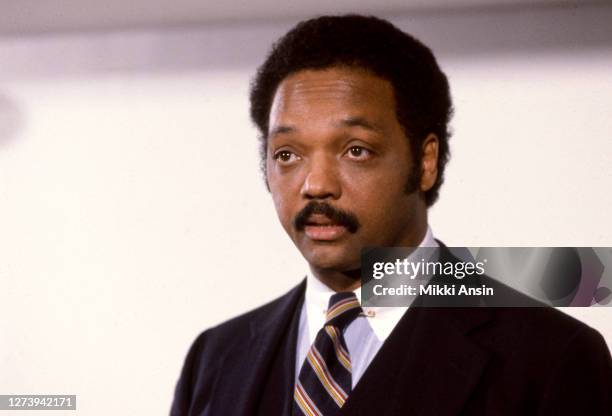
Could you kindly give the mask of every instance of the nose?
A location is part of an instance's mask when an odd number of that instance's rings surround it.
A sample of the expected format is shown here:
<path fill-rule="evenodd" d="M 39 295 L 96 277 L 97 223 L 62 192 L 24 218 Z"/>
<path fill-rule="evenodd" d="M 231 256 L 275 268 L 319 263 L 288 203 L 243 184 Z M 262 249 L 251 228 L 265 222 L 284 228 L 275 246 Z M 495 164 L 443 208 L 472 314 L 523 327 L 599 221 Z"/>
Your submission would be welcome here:
<path fill-rule="evenodd" d="M 334 158 L 323 155 L 312 156 L 308 164 L 306 175 L 302 186 L 301 193 L 302 197 L 309 199 L 338 199 L 341 194 L 341 187 L 339 173 Z"/>

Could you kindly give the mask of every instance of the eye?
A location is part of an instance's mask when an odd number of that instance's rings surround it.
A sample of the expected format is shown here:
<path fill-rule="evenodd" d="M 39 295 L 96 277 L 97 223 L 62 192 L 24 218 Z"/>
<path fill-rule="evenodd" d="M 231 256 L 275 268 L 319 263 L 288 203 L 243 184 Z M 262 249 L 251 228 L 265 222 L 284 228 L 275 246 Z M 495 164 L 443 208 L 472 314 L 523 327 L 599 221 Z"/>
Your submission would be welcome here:
<path fill-rule="evenodd" d="M 371 151 L 363 147 L 359 146 L 352 146 L 348 149 L 347 154 L 351 159 L 358 160 L 364 160 L 368 159 L 372 155 Z"/>
<path fill-rule="evenodd" d="M 274 159 L 278 161 L 282 164 L 288 164 L 293 162 L 300 159 L 299 158 L 295 153 L 287 150 L 282 150 L 277 152 L 274 155 Z"/>

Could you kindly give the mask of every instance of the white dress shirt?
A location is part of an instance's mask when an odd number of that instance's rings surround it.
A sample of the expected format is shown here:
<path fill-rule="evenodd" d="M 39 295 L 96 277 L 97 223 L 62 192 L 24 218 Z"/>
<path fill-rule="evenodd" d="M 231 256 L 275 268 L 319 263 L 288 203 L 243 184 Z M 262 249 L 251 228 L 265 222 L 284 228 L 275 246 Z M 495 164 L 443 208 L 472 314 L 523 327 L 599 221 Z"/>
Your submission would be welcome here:
<path fill-rule="evenodd" d="M 353 389 L 387 338 L 408 308 L 409 307 L 371 307 L 363 308 L 366 316 L 359 316 L 346 328 L 344 335 L 351 361 L 352 369 L 352 385 Z M 295 379 L 296 383 L 300 371 L 311 345 L 314 341 L 318 332 L 324 327 L 327 307 L 330 298 L 335 292 L 315 277 L 309 272 L 307 279 L 305 298 L 300 315 L 296 354 L 296 364 Z M 419 247 L 439 247 L 429 227 Z M 361 303 L 361 288 L 357 288 L 354 292 Z"/>

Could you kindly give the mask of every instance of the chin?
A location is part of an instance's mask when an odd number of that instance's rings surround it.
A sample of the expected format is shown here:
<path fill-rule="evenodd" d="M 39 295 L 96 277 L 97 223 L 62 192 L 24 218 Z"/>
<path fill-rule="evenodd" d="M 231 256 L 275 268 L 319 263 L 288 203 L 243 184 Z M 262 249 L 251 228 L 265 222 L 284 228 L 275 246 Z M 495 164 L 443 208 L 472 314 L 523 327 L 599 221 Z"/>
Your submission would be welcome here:
<path fill-rule="evenodd" d="M 310 247 L 301 251 L 304 257 L 312 268 L 326 270 L 332 270 L 342 272 L 356 269 L 360 267 L 360 251 L 351 250 L 347 250 L 346 247 L 341 247 L 330 245 L 318 245 L 315 247 Z"/>

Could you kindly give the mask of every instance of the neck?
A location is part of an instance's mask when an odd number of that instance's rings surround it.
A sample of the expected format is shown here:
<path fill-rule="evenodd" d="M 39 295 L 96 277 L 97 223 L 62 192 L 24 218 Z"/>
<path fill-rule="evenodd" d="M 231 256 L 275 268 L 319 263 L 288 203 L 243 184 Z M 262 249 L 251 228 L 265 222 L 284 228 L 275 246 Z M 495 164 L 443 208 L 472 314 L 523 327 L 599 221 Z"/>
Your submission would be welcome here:
<path fill-rule="evenodd" d="M 336 292 L 345 292 L 352 291 L 360 287 L 361 283 L 360 269 L 351 270 L 342 272 L 333 270 L 316 268 L 311 266 L 311 270 L 313 274 L 317 279 Z"/>

